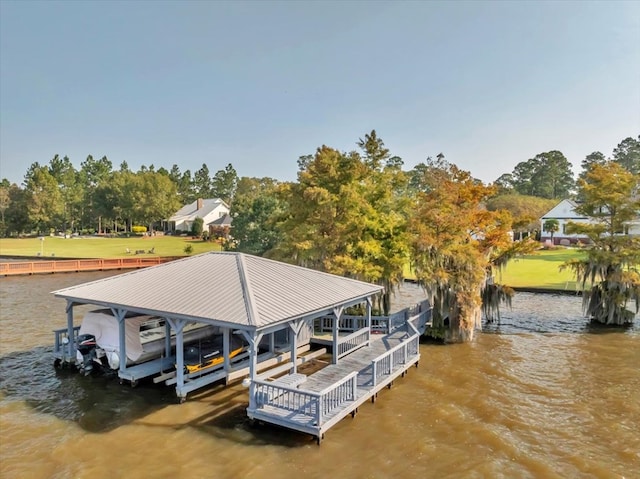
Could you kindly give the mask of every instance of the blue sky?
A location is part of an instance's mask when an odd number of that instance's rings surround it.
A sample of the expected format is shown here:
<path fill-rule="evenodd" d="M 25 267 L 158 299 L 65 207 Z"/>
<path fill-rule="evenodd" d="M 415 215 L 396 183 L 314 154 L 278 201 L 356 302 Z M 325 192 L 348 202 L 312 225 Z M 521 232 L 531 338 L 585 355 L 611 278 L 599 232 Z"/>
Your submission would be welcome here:
<path fill-rule="evenodd" d="M 623 138 L 640 134 L 640 2 L 330 2 L 326 1 L 248 2 L 24 2 L 0 0 L 0 176 L 20 184 L 31 162 L 47 163 L 55 154 L 67 155 L 78 168 L 87 155 L 108 156 L 116 168 L 124 160 L 136 171 L 141 165 L 170 168 L 174 163 L 193 172 L 206 163 L 212 173 L 232 162 L 239 175 L 295 180 L 298 158 L 324 144 L 346 151 L 355 149 L 357 140 L 374 128 L 392 153 L 403 158 L 407 169 L 439 153 L 487 183 L 538 153 L 558 149 L 577 167 L 587 154 L 597 149 L 608 155 Z"/>

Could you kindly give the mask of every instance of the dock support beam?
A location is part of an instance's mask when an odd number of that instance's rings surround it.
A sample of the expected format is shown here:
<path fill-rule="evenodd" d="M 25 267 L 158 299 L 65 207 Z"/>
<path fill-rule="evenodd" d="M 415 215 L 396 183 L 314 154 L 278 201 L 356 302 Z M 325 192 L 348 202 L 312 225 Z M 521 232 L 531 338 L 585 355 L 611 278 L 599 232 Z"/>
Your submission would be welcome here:
<path fill-rule="evenodd" d="M 68 348 L 68 359 L 70 365 L 76 363 L 76 350 L 74 330 L 74 325 L 73 310 L 74 302 L 67 300 L 66 310 L 67 316 L 67 324 Z"/>
<path fill-rule="evenodd" d="M 371 344 L 371 336 L 372 314 L 372 299 L 371 297 L 367 297 L 366 306 L 366 315 L 365 319 L 366 323 L 365 325 L 368 330 L 367 345 L 368 346 L 372 345 Z"/>
<path fill-rule="evenodd" d="M 258 347 L 264 333 L 254 333 L 253 335 L 249 332 L 242 330 L 241 333 L 245 338 L 249 344 L 250 348 L 250 352 L 249 375 L 250 379 L 249 394 L 249 410 L 253 410 L 256 408 L 255 393 L 255 386 L 254 381 L 257 374 L 257 365 Z"/>
<path fill-rule="evenodd" d="M 297 373 L 297 353 L 298 335 L 305 321 L 300 320 L 297 322 L 289 322 L 289 327 L 293 335 L 291 339 L 291 350 L 290 357 L 292 364 L 292 368 L 291 373 L 293 374 Z"/>
<path fill-rule="evenodd" d="M 230 332 L 229 328 L 222 328 L 223 336 L 223 366 L 224 370 L 227 374 L 227 381 L 228 379 L 228 374 L 230 370 L 230 361 L 229 357 L 230 353 Z"/>
<path fill-rule="evenodd" d="M 339 346 L 339 327 L 340 319 L 344 310 L 345 309 L 341 306 L 333 309 L 334 316 L 333 329 L 333 345 L 332 360 L 332 364 L 338 364 Z"/>
<path fill-rule="evenodd" d="M 167 318 L 168 321 L 176 333 L 176 393 L 182 403 L 186 397 L 182 390 L 184 385 L 184 337 L 183 330 L 186 323 L 186 320 Z"/>
<path fill-rule="evenodd" d="M 126 369 L 127 358 L 126 351 L 126 340 L 125 323 L 125 319 L 126 311 L 122 309 L 112 309 L 112 313 L 118 322 L 119 330 L 119 372 L 123 374 Z"/>

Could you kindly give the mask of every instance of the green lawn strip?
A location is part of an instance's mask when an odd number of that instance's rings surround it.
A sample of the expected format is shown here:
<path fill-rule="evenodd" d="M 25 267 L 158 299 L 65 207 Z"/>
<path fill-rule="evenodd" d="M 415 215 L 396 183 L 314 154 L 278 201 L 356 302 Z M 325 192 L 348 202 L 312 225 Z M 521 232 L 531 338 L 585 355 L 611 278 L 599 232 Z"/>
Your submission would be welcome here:
<path fill-rule="evenodd" d="M 169 236 L 142 237 L 134 236 L 127 238 L 120 237 L 114 238 L 84 236 L 65 239 L 61 237 L 46 237 L 42 240 L 35 238 L 16 239 L 12 238 L 0 238 L 0 255 L 7 256 L 18 256 L 37 257 L 42 251 L 42 258 L 49 258 L 53 256 L 59 258 L 113 258 L 136 257 L 136 251 L 145 251 L 137 256 L 156 257 L 185 256 L 184 248 L 188 245 L 192 245 L 192 255 L 221 249 L 220 244 L 216 242 L 206 242 L 189 237 Z M 154 253 L 149 253 L 152 249 Z"/>
<path fill-rule="evenodd" d="M 559 266 L 570 259 L 583 257 L 585 253 L 579 249 L 541 250 L 535 254 L 523 256 L 509 262 L 507 266 L 501 273 L 497 273 L 495 279 L 497 283 L 518 288 L 534 288 L 576 291 L 576 283 L 570 270 L 559 272 Z M 415 280 L 415 274 L 407 264 L 404 273 L 406 279 Z"/>
<path fill-rule="evenodd" d="M 583 251 L 572 249 L 565 250 L 556 250 L 542 251 L 533 255 L 525 255 L 509 262 L 505 269 L 500 273 L 496 273 L 495 282 L 517 288 L 536 288 L 575 291 L 577 286 L 571 270 L 560 271 L 559 268 L 565 261 L 585 256 Z"/>
<path fill-rule="evenodd" d="M 195 254 L 222 249 L 217 242 L 206 242 L 185 237 L 172 236 L 138 237 L 127 238 L 85 237 L 64 238 L 60 237 L 47 237 L 42 241 L 37 238 L 16 239 L 12 238 L 0 238 L 0 255 L 36 257 L 42 251 L 42 259 L 54 256 L 60 258 L 118 258 L 142 256 L 146 257 L 163 256 L 161 257 L 184 256 L 184 247 L 191 245 Z M 542 250 L 536 254 L 523 256 L 510 262 L 502 273 L 496 275 L 496 282 L 516 288 L 539 288 L 574 291 L 577 287 L 570 271 L 559 272 L 559 266 L 567 260 L 583 256 L 585 252 L 577 249 Z M 416 279 L 408 265 L 405 269 L 405 279 Z M 137 256 L 135 251 L 145 251 Z M 155 253 L 148 253 L 151 249 Z"/>

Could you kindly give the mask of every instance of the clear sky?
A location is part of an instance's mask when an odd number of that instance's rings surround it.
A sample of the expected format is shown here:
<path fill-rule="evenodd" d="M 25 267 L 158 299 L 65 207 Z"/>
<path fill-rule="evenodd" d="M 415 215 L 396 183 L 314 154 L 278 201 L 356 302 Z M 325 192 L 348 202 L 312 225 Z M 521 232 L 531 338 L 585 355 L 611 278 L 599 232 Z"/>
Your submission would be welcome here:
<path fill-rule="evenodd" d="M 268 176 L 282 180 L 295 180 L 298 158 L 324 144 L 346 151 L 356 149 L 356 141 L 374 128 L 394 155 L 402 157 L 407 169 L 437 153 L 484 181 L 492 181 L 538 153 L 558 149 L 579 169 L 581 160 L 596 149 L 608 156 L 623 138 L 640 134 L 640 1 L 577 2 L 399 2 L 260 1 L 134 2 L 37 2 L 0 0 L 0 176 L 20 184 L 31 162 L 47 163 L 56 154 L 67 155 L 78 169 L 87 155 L 108 156 L 116 169 L 123 160 L 135 171 L 142 165 L 170 168 L 174 163 L 193 172 L 206 162 L 212 174 L 231 162 L 240 176 Z"/>

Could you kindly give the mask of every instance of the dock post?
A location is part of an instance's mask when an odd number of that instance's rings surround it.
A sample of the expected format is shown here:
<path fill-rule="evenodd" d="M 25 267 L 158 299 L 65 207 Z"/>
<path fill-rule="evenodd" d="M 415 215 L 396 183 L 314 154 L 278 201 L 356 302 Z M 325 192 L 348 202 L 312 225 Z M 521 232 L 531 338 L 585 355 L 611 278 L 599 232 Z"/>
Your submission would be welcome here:
<path fill-rule="evenodd" d="M 126 369 L 127 358 L 126 351 L 126 342 L 125 319 L 126 311 L 121 309 L 112 309 L 112 313 L 116 318 L 118 322 L 119 330 L 119 373 L 125 374 Z M 121 383 L 122 381 L 122 375 L 121 377 Z"/>
<path fill-rule="evenodd" d="M 171 327 L 175 330 L 176 334 L 176 394 L 182 403 L 187 395 L 183 394 L 182 390 L 184 386 L 184 340 L 183 329 L 186 323 L 184 320 L 167 318 L 170 323 Z"/>
<path fill-rule="evenodd" d="M 224 370 L 227 374 L 227 378 L 225 382 L 227 382 L 230 369 L 230 361 L 229 357 L 230 351 L 230 332 L 229 328 L 223 328 L 223 366 Z"/>
<path fill-rule="evenodd" d="M 76 357 L 76 351 L 74 329 L 74 325 L 73 310 L 74 302 L 67 300 L 66 313 L 67 311 L 67 321 L 68 349 L 68 360 L 70 365 L 75 363 Z M 65 362 L 63 354 L 63 363 Z"/>
<path fill-rule="evenodd" d="M 334 317 L 333 328 L 333 345 L 332 364 L 338 364 L 339 346 L 339 339 L 340 319 L 342 315 L 344 308 L 342 307 L 338 307 L 333 310 Z"/>

